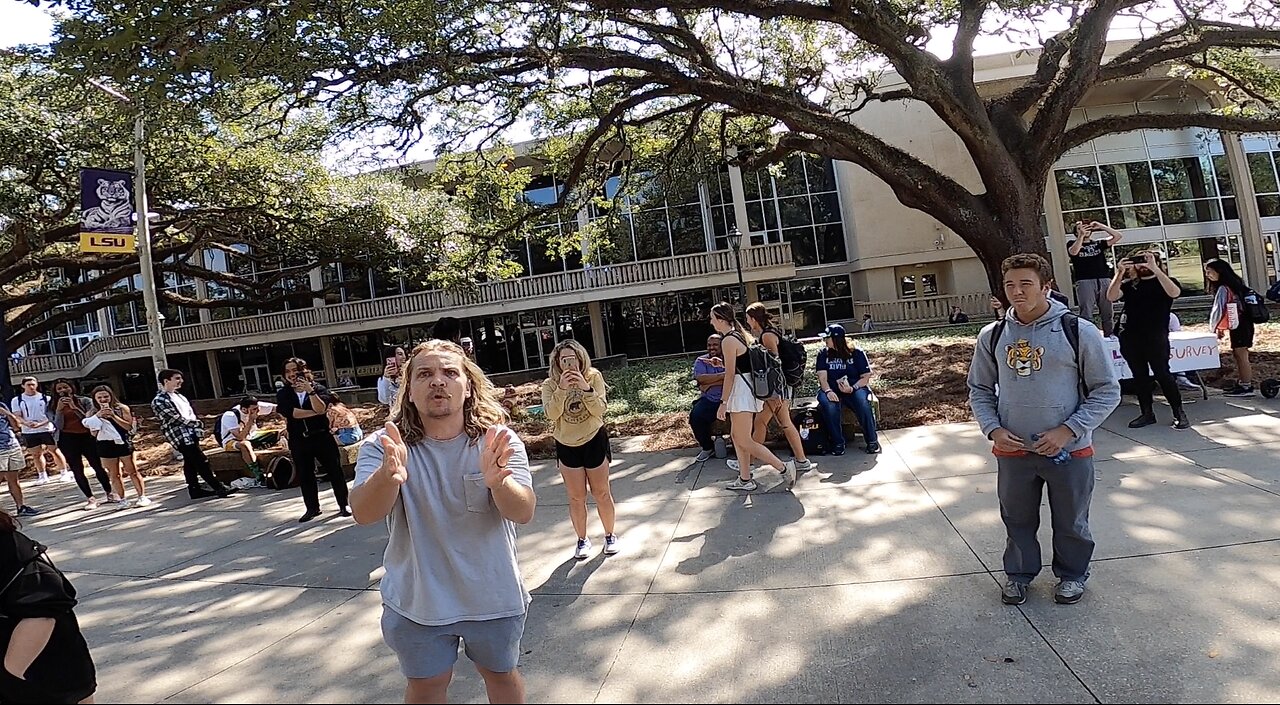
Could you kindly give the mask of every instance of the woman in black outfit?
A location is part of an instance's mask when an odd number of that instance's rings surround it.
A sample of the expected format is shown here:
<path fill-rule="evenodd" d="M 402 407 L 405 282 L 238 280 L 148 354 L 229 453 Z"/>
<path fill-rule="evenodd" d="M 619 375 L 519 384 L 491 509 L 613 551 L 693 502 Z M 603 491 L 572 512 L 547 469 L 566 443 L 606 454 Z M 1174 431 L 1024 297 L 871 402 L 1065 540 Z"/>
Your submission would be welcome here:
<path fill-rule="evenodd" d="M 1156 424 L 1151 376 L 1158 382 L 1173 412 L 1174 428 L 1187 430 L 1191 426 L 1184 411 L 1180 391 L 1169 368 L 1170 348 L 1168 327 L 1172 303 L 1180 294 L 1180 287 L 1164 273 L 1156 252 L 1146 251 L 1120 261 L 1107 293 L 1109 300 L 1124 302 L 1123 321 L 1119 337 L 1121 353 L 1130 369 L 1142 414 L 1127 425 L 1134 429 Z"/>
<path fill-rule="evenodd" d="M 4 588 L 0 596 L 0 636 L 5 646 L 3 666 L 0 670 L 0 703 L 92 703 L 97 684 L 94 664 L 74 614 L 75 590 L 65 578 L 44 563 L 38 566 L 32 563 L 44 548 L 19 531 L 19 523 L 11 516 L 0 509 L 0 585 Z"/>
<path fill-rule="evenodd" d="M 341 516 L 351 516 L 348 504 L 348 492 L 341 466 L 338 444 L 329 429 L 325 399 L 328 390 L 315 382 L 305 360 L 294 356 L 286 361 L 283 375 L 287 385 L 277 392 L 277 411 L 287 419 L 288 445 L 298 477 L 306 509 L 299 522 L 308 522 L 320 515 L 316 465 L 321 466 L 331 483 Z"/>

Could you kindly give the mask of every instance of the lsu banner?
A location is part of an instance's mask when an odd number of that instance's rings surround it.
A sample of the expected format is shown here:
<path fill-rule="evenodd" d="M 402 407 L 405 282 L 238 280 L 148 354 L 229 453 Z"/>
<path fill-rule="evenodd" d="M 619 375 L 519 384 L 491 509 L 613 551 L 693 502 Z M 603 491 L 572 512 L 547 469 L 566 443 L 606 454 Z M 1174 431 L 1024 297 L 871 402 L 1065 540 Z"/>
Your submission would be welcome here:
<path fill-rule="evenodd" d="M 123 253 L 131 252 L 135 249 L 134 226 L 133 179 L 131 173 L 126 171 L 86 168 L 81 170 L 81 207 L 80 248 L 82 252 Z"/>

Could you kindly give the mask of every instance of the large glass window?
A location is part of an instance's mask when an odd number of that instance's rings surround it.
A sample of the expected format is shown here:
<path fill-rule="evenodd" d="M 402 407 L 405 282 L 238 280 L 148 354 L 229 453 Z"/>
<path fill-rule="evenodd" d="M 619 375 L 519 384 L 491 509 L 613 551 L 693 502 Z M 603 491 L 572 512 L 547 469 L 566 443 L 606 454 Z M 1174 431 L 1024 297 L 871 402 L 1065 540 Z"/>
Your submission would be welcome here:
<path fill-rule="evenodd" d="M 588 211 L 591 221 L 607 223 L 606 242 L 601 246 L 598 261 L 605 264 L 654 259 L 705 252 L 707 248 L 707 236 L 698 181 L 680 177 L 667 178 L 661 175 L 643 173 L 629 175 L 636 185 L 627 191 L 623 190 L 622 176 L 615 176 L 606 183 L 604 197 L 610 201 L 604 206 L 593 205 Z"/>
<path fill-rule="evenodd" d="M 1076 221 L 1099 221 L 1121 229 L 1208 222 L 1237 217 L 1229 173 L 1224 158 L 1204 156 L 1111 164 L 1057 170 L 1055 174 L 1066 230 L 1070 234 Z"/>
<path fill-rule="evenodd" d="M 1277 153 L 1273 152 L 1248 153 L 1247 157 L 1261 217 L 1273 217 L 1280 216 L 1280 187 L 1277 180 L 1276 163 Z"/>
<path fill-rule="evenodd" d="M 1240 272 L 1241 262 L 1239 237 L 1233 235 L 1182 240 L 1170 240 L 1154 245 L 1166 254 L 1167 270 L 1170 276 L 1178 282 L 1184 295 L 1194 296 L 1208 294 L 1208 285 L 1203 273 L 1204 263 L 1214 259 L 1221 259 L 1230 263 Z M 1152 243 L 1123 243 L 1116 248 L 1116 257 L 1121 258 L 1131 256 L 1139 251 L 1152 248 Z"/>
<path fill-rule="evenodd" d="M 760 284 L 758 288 L 759 300 L 778 316 L 783 327 L 802 337 L 818 335 L 829 323 L 852 320 L 854 310 L 849 275 L 838 275 L 818 278 L 806 278 Z"/>
<path fill-rule="evenodd" d="M 766 242 L 790 242 L 793 259 L 798 266 L 844 262 L 847 258 L 839 196 L 835 186 L 834 165 L 831 160 L 800 154 L 791 157 L 778 167 L 742 173 L 749 226 L 756 245 Z M 726 245 L 718 236 L 717 247 L 722 250 Z"/>

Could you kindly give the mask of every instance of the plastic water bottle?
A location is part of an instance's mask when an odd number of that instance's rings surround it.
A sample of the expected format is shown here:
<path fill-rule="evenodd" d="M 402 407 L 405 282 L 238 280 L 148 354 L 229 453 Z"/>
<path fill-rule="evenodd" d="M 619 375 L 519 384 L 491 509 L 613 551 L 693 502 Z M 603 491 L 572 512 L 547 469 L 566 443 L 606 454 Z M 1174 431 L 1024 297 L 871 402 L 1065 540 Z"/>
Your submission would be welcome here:
<path fill-rule="evenodd" d="M 1056 455 L 1051 458 L 1052 462 L 1056 465 L 1062 465 L 1070 461 L 1072 458 L 1071 453 L 1064 449 L 1061 449 Z M 1031 438 L 1033 442 L 1039 441 L 1041 437 L 1041 434 L 1033 434 Z"/>

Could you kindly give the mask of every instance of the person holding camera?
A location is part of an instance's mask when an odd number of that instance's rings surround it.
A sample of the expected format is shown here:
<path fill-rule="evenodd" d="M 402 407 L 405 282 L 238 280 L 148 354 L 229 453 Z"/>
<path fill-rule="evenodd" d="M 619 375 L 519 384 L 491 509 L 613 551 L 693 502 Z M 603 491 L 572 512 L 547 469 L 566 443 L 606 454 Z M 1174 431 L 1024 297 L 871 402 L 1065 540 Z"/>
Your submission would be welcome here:
<path fill-rule="evenodd" d="M 35 484 L 40 485 L 48 482 L 46 454 L 52 454 L 56 462 L 61 461 L 61 481 L 70 483 L 72 476 L 54 438 L 54 426 L 50 419 L 54 411 L 53 401 L 48 395 L 41 392 L 36 377 L 26 377 L 21 382 L 22 392 L 11 400 L 11 412 L 19 420 L 21 438 L 24 446 L 29 450 L 34 458 L 38 476 Z"/>
<path fill-rule="evenodd" d="M 320 510 L 316 470 L 317 464 L 322 468 L 331 483 L 341 516 L 351 516 L 346 482 L 342 471 L 337 441 L 331 433 L 327 414 L 328 406 L 324 400 L 328 393 L 327 389 L 314 381 L 314 376 L 303 358 L 293 357 L 285 362 L 284 377 L 290 386 L 279 391 L 277 397 L 277 411 L 286 418 L 289 450 L 294 463 L 306 509 L 298 523 L 309 522 L 320 515 Z"/>
<path fill-rule="evenodd" d="M 1147 250 L 1121 261 L 1107 291 L 1107 297 L 1110 302 L 1123 301 L 1124 309 L 1119 339 L 1121 353 L 1130 369 L 1141 411 L 1140 415 L 1127 425 L 1134 429 L 1156 424 L 1151 377 L 1154 376 L 1173 412 L 1174 428 L 1182 430 L 1190 428 L 1190 423 L 1185 413 L 1180 390 L 1169 368 L 1170 358 L 1169 319 L 1173 302 L 1180 294 L 1180 287 L 1164 272 L 1157 252 Z"/>
<path fill-rule="evenodd" d="M 391 405 L 399 391 L 401 380 L 400 376 L 406 360 L 406 353 L 404 347 L 396 346 L 392 357 L 387 358 L 383 376 L 379 378 L 377 385 L 378 399 L 381 404 Z"/>
<path fill-rule="evenodd" d="M 595 499 L 598 515 L 604 531 L 604 555 L 615 555 L 619 550 L 619 540 L 615 533 L 616 509 L 609 482 L 611 451 L 605 416 L 607 409 L 607 387 L 601 371 L 593 367 L 586 349 L 574 339 L 565 339 L 555 346 L 549 358 L 548 378 L 543 383 L 541 392 L 546 418 L 552 423 L 558 464 L 567 492 L 571 523 L 577 535 L 575 560 L 587 559 L 593 546 L 587 535 L 587 490 Z"/>
<path fill-rule="evenodd" d="M 145 481 L 136 467 L 135 448 L 132 437 L 135 420 L 129 407 L 119 402 L 111 388 L 105 384 L 92 389 L 94 413 L 84 419 L 84 425 L 93 433 L 99 456 L 110 475 L 113 491 L 120 499 L 119 509 L 127 509 L 131 505 L 125 497 L 123 475 L 128 474 L 136 494 L 136 507 L 147 507 L 153 502 L 146 496 Z"/>
<path fill-rule="evenodd" d="M 1067 244 L 1081 317 L 1092 322 L 1096 311 L 1101 313 L 1103 336 L 1109 338 L 1114 336 L 1114 323 L 1113 300 L 1108 297 L 1108 285 L 1113 273 L 1107 259 L 1106 252 L 1124 239 L 1121 233 L 1098 221 L 1085 222 L 1077 221 L 1074 228 L 1074 237 Z"/>
<path fill-rule="evenodd" d="M 85 461 L 92 467 L 104 491 L 106 504 L 115 504 L 122 501 L 122 496 L 113 491 L 110 480 L 99 455 L 95 439 L 85 422 L 87 417 L 92 416 L 97 410 L 90 398 L 78 395 L 74 383 L 67 379 L 57 379 L 54 385 L 54 407 L 51 415 L 56 443 L 87 502 L 84 508 L 90 511 L 99 505 L 85 474 Z"/>

